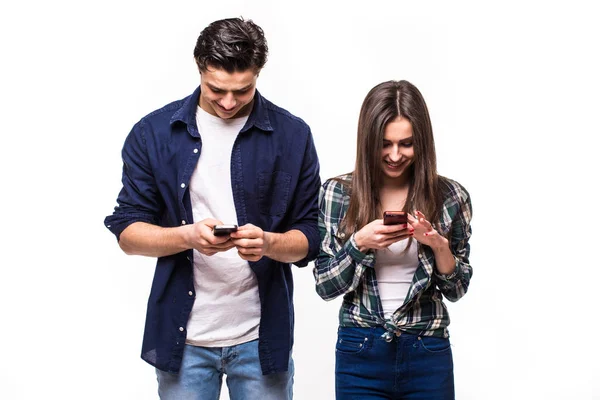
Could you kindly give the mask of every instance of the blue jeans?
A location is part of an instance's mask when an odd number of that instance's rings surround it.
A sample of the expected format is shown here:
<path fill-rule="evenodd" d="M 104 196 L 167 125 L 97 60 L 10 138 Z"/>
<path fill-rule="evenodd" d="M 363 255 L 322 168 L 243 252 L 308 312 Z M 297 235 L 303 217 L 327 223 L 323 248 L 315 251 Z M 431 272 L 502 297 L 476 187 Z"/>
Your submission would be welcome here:
<path fill-rule="evenodd" d="M 226 381 L 231 400 L 281 400 L 292 399 L 292 391 L 294 368 L 291 353 L 287 372 L 266 375 L 262 375 L 258 353 L 258 339 L 245 343 L 229 347 L 219 347 L 211 348 L 186 345 L 184 351 L 182 363 L 179 374 L 168 373 L 157 369 L 158 389 L 159 395 L 162 400 L 219 400 L 223 375 L 226 375 Z"/>
<path fill-rule="evenodd" d="M 369 328 L 339 327 L 336 346 L 336 400 L 357 399 L 411 399 L 454 400 L 453 362 L 449 339 L 420 336 L 403 333 L 399 336 L 394 335 L 389 343 L 382 335 L 386 332 L 383 328 Z"/>

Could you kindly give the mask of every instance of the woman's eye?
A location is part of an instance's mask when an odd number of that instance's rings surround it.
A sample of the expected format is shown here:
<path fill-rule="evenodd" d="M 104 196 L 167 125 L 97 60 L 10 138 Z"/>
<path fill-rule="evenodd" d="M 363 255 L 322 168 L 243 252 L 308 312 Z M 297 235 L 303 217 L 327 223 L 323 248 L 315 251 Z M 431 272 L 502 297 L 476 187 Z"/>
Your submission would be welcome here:
<path fill-rule="evenodd" d="M 412 147 L 413 143 L 411 142 L 406 142 L 401 145 L 404 147 Z"/>
<path fill-rule="evenodd" d="M 392 144 L 388 143 L 383 143 L 383 148 L 386 148 L 390 146 Z"/>

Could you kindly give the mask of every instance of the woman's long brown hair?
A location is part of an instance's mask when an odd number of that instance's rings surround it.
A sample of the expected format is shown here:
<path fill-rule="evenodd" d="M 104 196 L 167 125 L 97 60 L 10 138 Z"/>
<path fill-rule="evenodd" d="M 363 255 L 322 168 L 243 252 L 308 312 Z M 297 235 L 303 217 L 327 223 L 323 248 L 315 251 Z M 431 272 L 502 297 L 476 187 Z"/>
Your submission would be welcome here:
<path fill-rule="evenodd" d="M 381 165 L 381 157 L 385 126 L 399 116 L 408 119 L 412 125 L 413 135 L 414 161 L 408 172 L 412 175 L 409 180 L 409 190 L 403 211 L 412 213 L 416 210 L 421 211 L 434 226 L 438 226 L 443 199 L 438 187 L 440 179 L 437 173 L 435 148 L 431 122 L 426 104 L 420 91 L 410 82 L 402 80 L 384 82 L 374 87 L 367 95 L 361 107 L 358 125 L 356 163 L 349 189 L 350 195 L 350 204 L 340 228 L 347 238 L 370 222 L 382 217 L 379 192 L 383 182 L 383 173 Z M 347 185 L 349 181 L 339 181 Z"/>

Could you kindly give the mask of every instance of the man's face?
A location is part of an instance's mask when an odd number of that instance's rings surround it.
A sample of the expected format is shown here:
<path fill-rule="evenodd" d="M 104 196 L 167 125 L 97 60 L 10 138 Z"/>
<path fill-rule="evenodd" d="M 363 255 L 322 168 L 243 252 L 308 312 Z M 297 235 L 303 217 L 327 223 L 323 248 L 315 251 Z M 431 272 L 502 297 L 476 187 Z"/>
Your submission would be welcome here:
<path fill-rule="evenodd" d="M 200 107 L 205 111 L 215 116 L 226 119 L 245 116 L 249 114 L 252 108 L 256 87 L 258 72 L 253 69 L 246 70 L 246 71 L 230 73 L 222 69 L 209 67 L 206 71 L 201 72 L 201 91 L 199 103 Z"/>

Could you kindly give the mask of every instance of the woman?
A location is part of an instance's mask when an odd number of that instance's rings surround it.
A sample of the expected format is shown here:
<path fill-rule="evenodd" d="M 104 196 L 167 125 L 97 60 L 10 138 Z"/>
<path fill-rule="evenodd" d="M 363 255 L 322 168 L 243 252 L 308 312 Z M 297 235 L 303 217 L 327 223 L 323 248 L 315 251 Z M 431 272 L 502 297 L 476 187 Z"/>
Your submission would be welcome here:
<path fill-rule="evenodd" d="M 454 399 L 453 364 L 447 327 L 450 321 L 441 295 L 454 302 L 466 293 L 472 272 L 468 261 L 471 211 L 470 195 L 460 184 L 437 174 L 435 149 L 430 119 L 424 99 L 416 87 L 407 81 L 389 81 L 377 85 L 368 93 L 361 108 L 358 126 L 357 155 L 354 172 L 325 181 L 320 194 L 319 226 L 322 243 L 314 272 L 317 292 L 326 301 L 344 295 L 339 317 L 340 323 L 336 348 L 336 399 Z M 384 226 L 382 216 L 384 211 L 403 211 L 407 213 L 408 223 Z"/>

